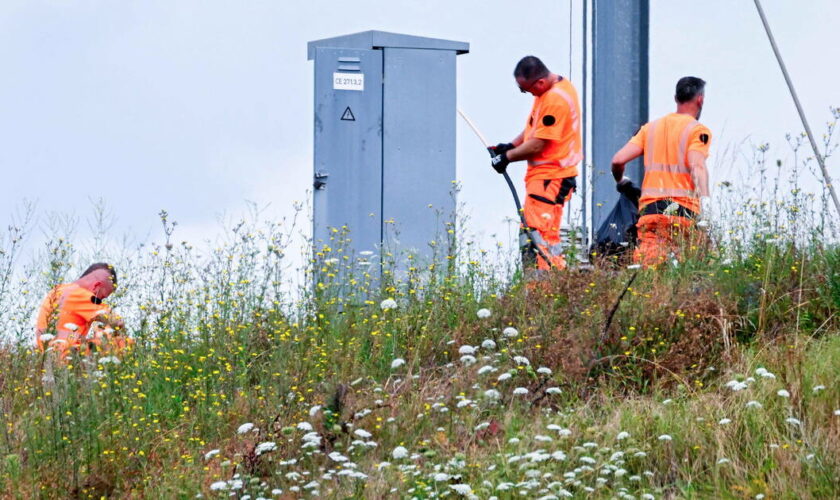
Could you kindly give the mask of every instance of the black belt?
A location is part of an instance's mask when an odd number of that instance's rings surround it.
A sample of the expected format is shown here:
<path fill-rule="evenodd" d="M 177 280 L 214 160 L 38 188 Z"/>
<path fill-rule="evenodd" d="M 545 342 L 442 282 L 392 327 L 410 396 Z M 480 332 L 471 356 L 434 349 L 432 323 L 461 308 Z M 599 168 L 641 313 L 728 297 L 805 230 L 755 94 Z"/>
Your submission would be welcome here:
<path fill-rule="evenodd" d="M 675 211 L 665 214 L 669 206 L 676 202 L 666 199 L 650 203 L 643 208 L 640 216 L 660 214 L 676 216 L 692 219 L 696 219 L 698 214 L 678 204 L 678 207 Z"/>

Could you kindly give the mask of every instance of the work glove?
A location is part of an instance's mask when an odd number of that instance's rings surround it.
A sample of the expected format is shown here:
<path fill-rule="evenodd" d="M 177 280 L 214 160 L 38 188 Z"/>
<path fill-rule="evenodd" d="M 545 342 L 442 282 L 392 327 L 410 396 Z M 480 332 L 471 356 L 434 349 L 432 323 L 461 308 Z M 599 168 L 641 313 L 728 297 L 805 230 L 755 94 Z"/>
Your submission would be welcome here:
<path fill-rule="evenodd" d="M 616 184 L 616 188 L 618 192 L 624 195 L 633 202 L 637 204 L 641 196 L 641 192 L 640 188 L 636 187 L 629 178 L 625 176 Z"/>
<path fill-rule="evenodd" d="M 491 157 L 501 153 L 509 151 L 516 147 L 511 143 L 500 143 L 487 149 L 491 150 Z"/>
<path fill-rule="evenodd" d="M 499 154 L 495 154 L 491 159 L 491 166 L 500 174 L 504 174 L 506 171 L 506 169 L 510 162 L 507 157 L 507 151 L 503 151 L 503 152 Z"/>

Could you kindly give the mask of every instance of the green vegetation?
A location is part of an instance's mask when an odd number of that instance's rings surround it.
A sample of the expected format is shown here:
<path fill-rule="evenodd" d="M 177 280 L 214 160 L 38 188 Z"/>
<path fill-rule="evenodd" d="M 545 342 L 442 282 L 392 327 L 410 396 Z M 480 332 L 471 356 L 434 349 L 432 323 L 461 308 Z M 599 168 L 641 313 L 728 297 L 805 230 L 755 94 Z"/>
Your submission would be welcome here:
<path fill-rule="evenodd" d="M 102 256 L 75 251 L 66 237 L 51 239 L 38 265 L 16 265 L 19 231 L 11 229 L 0 253 L 0 313 L 7 339 L 0 352 L 0 491 L 7 498 L 157 498 L 300 497 L 355 498 L 515 497 L 658 498 L 833 498 L 840 496 L 840 247 L 823 243 L 824 222 L 790 225 L 790 199 L 780 195 L 774 204 L 746 201 L 725 224 L 711 228 L 711 242 L 687 248 L 684 262 L 640 271 L 606 332 L 606 318 L 633 273 L 624 263 L 605 263 L 592 270 L 559 272 L 546 281 L 526 285 L 507 269 L 496 269 L 487 253 L 443 237 L 436 263 L 387 255 L 382 282 L 347 270 L 364 269 L 374 256 L 344 255 L 341 241 L 349 235 L 337 230 L 333 247 L 318 251 L 302 294 L 288 293 L 295 276 L 285 261 L 295 224 L 242 221 L 206 253 L 176 241 L 173 223 L 162 213 L 165 242 L 114 258 L 122 282 L 113 303 L 126 316 L 137 345 L 121 359 L 76 357 L 51 371 L 44 354 L 32 351 L 30 315 L 50 285 L 68 279 L 70 265 Z"/>

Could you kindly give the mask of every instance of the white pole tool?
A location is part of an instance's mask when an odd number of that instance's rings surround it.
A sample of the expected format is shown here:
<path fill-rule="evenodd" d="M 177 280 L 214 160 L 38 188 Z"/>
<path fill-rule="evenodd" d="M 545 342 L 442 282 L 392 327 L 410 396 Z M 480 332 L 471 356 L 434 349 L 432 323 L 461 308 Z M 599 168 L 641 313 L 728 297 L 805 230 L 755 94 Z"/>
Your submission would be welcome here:
<path fill-rule="evenodd" d="M 531 228 L 527 225 L 519 198 L 515 187 L 506 171 L 502 173 L 513 196 L 522 227 L 528 237 L 530 245 L 536 252 L 550 267 L 555 267 L 552 262 L 535 242 Z M 473 131 L 480 140 L 491 155 L 493 155 L 493 148 L 475 125 L 461 109 L 457 109 L 458 113 Z"/>

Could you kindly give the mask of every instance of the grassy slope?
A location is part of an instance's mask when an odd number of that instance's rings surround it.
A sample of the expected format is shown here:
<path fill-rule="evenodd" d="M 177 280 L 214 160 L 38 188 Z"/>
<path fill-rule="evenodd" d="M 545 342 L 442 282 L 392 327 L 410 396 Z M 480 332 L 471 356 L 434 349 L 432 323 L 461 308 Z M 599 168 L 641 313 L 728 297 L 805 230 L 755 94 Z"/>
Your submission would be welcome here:
<path fill-rule="evenodd" d="M 200 262 L 187 247 L 163 250 L 125 275 L 145 276 L 134 285 L 138 347 L 119 364 L 79 362 L 55 372 L 55 385 L 42 385 L 44 358 L 19 345 L 0 350 L 3 433 L 0 442 L 0 490 L 9 498 L 99 496 L 163 498 L 206 496 L 296 497 L 318 492 L 325 497 L 458 496 L 465 489 L 481 498 L 526 496 L 637 497 L 835 497 L 840 496 L 840 383 L 840 342 L 835 315 L 840 307 L 840 253 L 812 246 L 805 251 L 761 244 L 729 264 L 706 251 L 680 266 L 642 272 L 621 305 L 610 330 L 602 335 L 605 316 L 631 274 L 626 269 L 563 273 L 535 288 L 499 288 L 489 271 L 469 264 L 462 276 L 425 284 L 411 276 L 356 305 L 343 307 L 327 292 L 344 278 L 331 275 L 319 295 L 297 305 L 276 301 L 277 270 L 267 263 L 277 248 L 245 237 Z M 398 301 L 397 309 L 382 310 L 379 302 L 390 295 Z M 747 387 L 736 391 L 725 384 L 741 380 Z M 237 428 L 249 421 L 255 428 L 239 435 Z M 491 317 L 477 318 L 479 308 L 490 309 Z M 392 369 L 396 357 L 407 362 Z"/>

